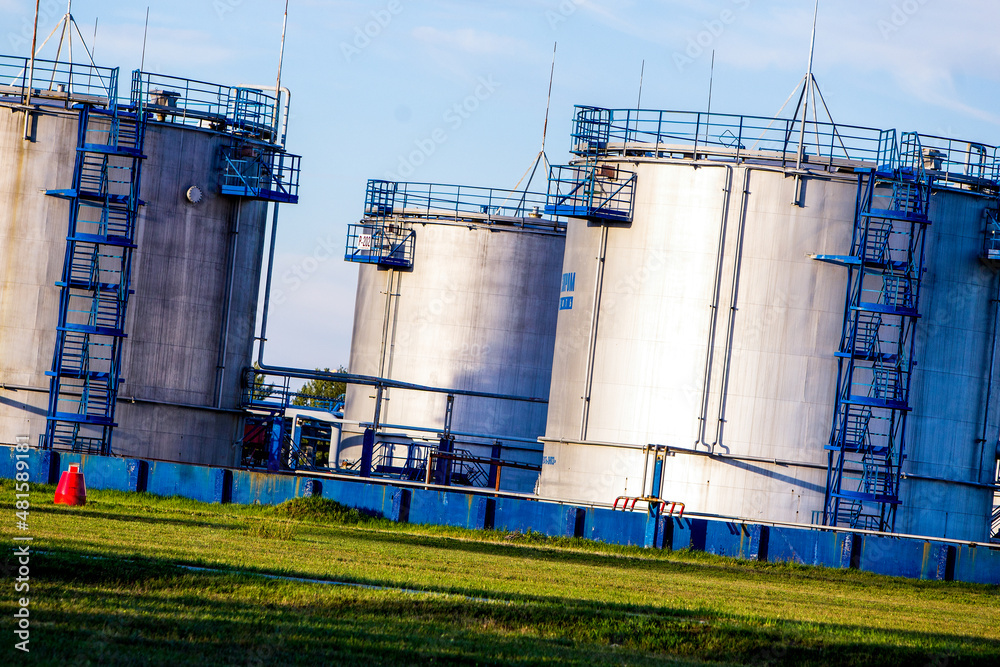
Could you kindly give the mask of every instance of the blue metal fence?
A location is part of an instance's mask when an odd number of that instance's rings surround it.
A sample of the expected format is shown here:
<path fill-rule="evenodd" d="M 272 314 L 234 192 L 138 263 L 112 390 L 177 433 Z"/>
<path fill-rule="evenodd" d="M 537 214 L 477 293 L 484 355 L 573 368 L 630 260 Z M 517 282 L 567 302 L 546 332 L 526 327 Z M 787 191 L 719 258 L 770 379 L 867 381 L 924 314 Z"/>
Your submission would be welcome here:
<path fill-rule="evenodd" d="M 546 201 L 546 193 L 447 184 L 412 182 L 396 182 L 373 179 L 369 181 L 366 195 L 365 216 L 403 215 L 418 217 L 449 218 L 465 218 L 471 215 L 478 219 L 485 218 L 488 222 L 497 218 L 519 218 L 518 223 L 524 225 L 540 224 L 552 228 L 552 221 L 541 222 Z"/>
<path fill-rule="evenodd" d="M 55 61 L 36 58 L 30 87 L 34 98 L 48 98 L 54 101 L 83 100 L 102 106 L 115 103 L 118 98 L 118 68 L 110 68 L 78 63 Z M 24 96 L 28 82 L 30 59 L 26 57 L 0 55 L 0 96 Z"/>
<path fill-rule="evenodd" d="M 731 156 L 736 158 L 751 157 L 762 152 L 773 152 L 787 155 L 786 159 L 794 159 L 798 148 L 802 120 L 700 112 L 641 109 L 610 109 L 588 106 L 576 106 L 571 151 L 579 155 L 590 155 L 596 150 L 604 150 L 617 144 L 627 150 L 632 143 L 635 151 L 672 152 Z M 881 130 L 861 126 L 816 122 L 807 122 L 805 130 L 804 152 L 807 158 L 834 158 L 876 163 L 885 148 Z"/>
<path fill-rule="evenodd" d="M 276 95 L 255 88 L 231 86 L 135 70 L 132 76 L 130 101 L 132 105 L 150 112 L 159 121 L 209 128 L 274 143 L 279 143 L 278 129 L 279 116 L 287 117 L 287 99 L 281 109 Z"/>
<path fill-rule="evenodd" d="M 589 163 L 578 165 L 555 165 L 550 168 L 548 201 L 544 211 L 550 215 L 592 218 L 624 222 L 631 221 L 634 207 L 635 173 L 623 170 L 612 164 L 597 164 Z"/>
<path fill-rule="evenodd" d="M 239 142 L 233 145 L 224 147 L 222 152 L 223 170 L 220 188 L 222 194 L 240 196 L 284 203 L 298 203 L 298 197 L 301 157 L 281 150 L 272 150 L 247 143 Z"/>

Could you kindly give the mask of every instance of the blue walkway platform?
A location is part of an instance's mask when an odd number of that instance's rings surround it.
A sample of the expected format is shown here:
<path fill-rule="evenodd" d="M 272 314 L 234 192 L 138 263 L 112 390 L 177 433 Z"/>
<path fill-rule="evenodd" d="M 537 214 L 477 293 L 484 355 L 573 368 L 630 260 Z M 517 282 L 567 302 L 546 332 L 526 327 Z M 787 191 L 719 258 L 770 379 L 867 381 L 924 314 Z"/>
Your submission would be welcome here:
<path fill-rule="evenodd" d="M 106 489 L 180 496 L 206 502 L 248 504 L 277 504 L 298 496 L 321 496 L 397 522 L 541 533 L 552 536 L 579 537 L 609 543 L 673 550 L 688 549 L 729 557 L 764 562 L 783 562 L 838 568 L 852 568 L 884 575 L 921 579 L 1000 585 L 1000 545 L 896 536 L 840 529 L 779 526 L 696 516 L 652 517 L 643 512 L 626 512 L 497 494 L 485 489 L 429 487 L 366 479 L 346 479 L 320 475 L 274 474 L 244 470 L 30 449 L 26 454 L 29 482 L 54 484 L 71 463 L 80 465 L 89 489 Z M 0 446 L 0 478 L 15 479 L 17 458 L 13 447 Z"/>

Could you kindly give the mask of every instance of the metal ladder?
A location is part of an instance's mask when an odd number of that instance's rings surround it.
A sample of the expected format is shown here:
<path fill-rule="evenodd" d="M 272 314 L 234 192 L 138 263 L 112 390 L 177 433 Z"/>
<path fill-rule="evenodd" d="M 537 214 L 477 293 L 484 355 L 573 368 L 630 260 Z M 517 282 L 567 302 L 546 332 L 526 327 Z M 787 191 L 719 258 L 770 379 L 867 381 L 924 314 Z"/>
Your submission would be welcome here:
<path fill-rule="evenodd" d="M 121 371 L 121 355 L 125 332 L 125 320 L 131 288 L 131 259 L 135 246 L 146 117 L 130 107 L 115 105 L 113 98 L 108 109 L 85 104 L 79 110 L 77 149 L 72 187 L 61 190 L 50 190 L 46 194 L 70 201 L 66 251 L 61 278 L 58 282 L 60 297 L 56 341 L 51 372 L 46 432 L 41 439 L 42 448 L 96 454 L 111 454 L 116 403 Z"/>
<path fill-rule="evenodd" d="M 886 531 L 894 531 L 896 508 L 900 503 L 899 486 L 902 464 L 906 457 L 906 420 L 910 411 L 909 398 L 924 258 L 931 178 L 923 169 L 922 151 L 917 134 L 904 134 L 891 162 L 859 174 L 856 214 L 850 256 L 821 258 L 849 268 L 842 339 L 838 352 L 838 384 L 829 451 L 826 495 L 823 520 L 825 524 Z"/>

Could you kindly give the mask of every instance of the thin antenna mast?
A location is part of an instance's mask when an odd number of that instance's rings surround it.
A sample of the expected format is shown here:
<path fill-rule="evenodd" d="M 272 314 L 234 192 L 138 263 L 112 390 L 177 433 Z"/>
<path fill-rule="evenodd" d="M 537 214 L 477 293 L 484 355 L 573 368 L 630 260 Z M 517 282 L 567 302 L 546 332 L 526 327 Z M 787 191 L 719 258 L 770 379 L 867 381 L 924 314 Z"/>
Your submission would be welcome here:
<path fill-rule="evenodd" d="M 557 42 L 554 42 L 546 105 L 545 117 L 543 125 L 543 133 L 540 151 L 534 160 L 532 165 L 519 180 L 513 189 L 517 191 L 526 176 L 528 180 L 525 184 L 525 193 L 532 182 L 538 166 L 541 161 L 548 167 L 550 166 L 545 150 L 547 130 L 554 76 L 554 69 L 556 58 Z M 522 196 L 522 201 L 524 200 L 524 196 Z"/>
<path fill-rule="evenodd" d="M 144 71 L 144 60 L 147 40 L 148 30 L 149 6 L 147 6 L 147 10 L 146 14 L 144 32 L 142 51 L 140 67 L 140 72 Z"/>
<path fill-rule="evenodd" d="M 805 127 L 808 117 L 808 111 L 809 99 L 813 84 L 813 69 L 818 11 L 819 0 L 815 0 L 814 15 L 811 36 L 811 43 L 803 98 L 802 117 L 798 150 L 796 164 L 796 169 L 800 169 L 804 151 Z"/>
<path fill-rule="evenodd" d="M 35 53 L 37 37 L 37 27 L 40 4 L 40 0 L 36 0 L 33 34 L 31 49 L 29 70 L 24 92 L 25 99 L 24 102 L 26 107 L 30 106 L 33 89 L 33 82 L 35 58 Z M 30 113 L 26 108 L 25 113 L 25 119 L 23 137 L 26 141 L 29 137 L 29 121 Z"/>
<path fill-rule="evenodd" d="M 556 56 L 557 42 L 554 41 L 553 54 L 550 71 L 550 79 L 548 89 L 546 107 L 545 118 L 543 126 L 543 134 L 541 147 L 541 151 L 544 155 L 547 132 L 547 128 L 549 113 L 554 75 L 554 69 Z"/>
<path fill-rule="evenodd" d="M 281 102 L 281 77 L 283 61 L 283 56 L 287 23 L 289 0 L 286 0 L 283 19 L 282 31 L 279 54 L 279 59 L 275 91 L 276 95 L 274 126 L 275 137 L 277 137 L 277 133 L 279 125 L 279 117 Z"/>
<path fill-rule="evenodd" d="M 707 111 L 706 116 L 706 134 L 705 141 L 708 142 L 709 136 L 709 127 L 711 110 L 712 96 L 714 80 L 714 67 L 715 51 L 713 48 L 712 53 L 710 69 L 710 79 L 708 93 Z"/>
<path fill-rule="evenodd" d="M 641 98 L 643 85 L 644 73 L 644 58 L 641 63 L 640 78 L 637 101 L 637 111 L 641 109 Z"/>

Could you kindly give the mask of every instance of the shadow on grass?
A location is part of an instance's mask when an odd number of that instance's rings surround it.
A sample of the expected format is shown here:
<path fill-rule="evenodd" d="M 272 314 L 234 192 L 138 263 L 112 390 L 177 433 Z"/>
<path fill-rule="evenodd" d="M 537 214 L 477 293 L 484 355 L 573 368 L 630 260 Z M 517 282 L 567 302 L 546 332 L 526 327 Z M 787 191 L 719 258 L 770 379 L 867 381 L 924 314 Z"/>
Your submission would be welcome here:
<path fill-rule="evenodd" d="M 539 562 L 597 567 L 619 567 L 626 562 L 629 568 L 662 572 L 699 573 L 713 572 L 721 575 L 778 573 L 790 579 L 829 582 L 854 589 L 870 587 L 873 580 L 886 578 L 866 572 L 775 563 L 761 563 L 694 552 L 678 557 L 638 547 L 619 547 L 612 553 L 588 549 L 583 543 L 576 549 L 570 540 L 551 544 L 519 541 L 508 544 L 477 538 L 477 531 L 468 531 L 468 535 L 413 533 L 412 526 L 404 527 L 386 521 L 373 524 L 349 525 L 311 521 L 298 521 L 286 540 L 297 532 L 305 535 L 314 530 L 341 530 L 355 539 L 407 548 L 415 547 Z M 286 521 L 269 506 L 257 506 L 250 510 L 243 506 L 194 504 L 190 507 L 177 507 L 173 498 L 152 496 L 155 511 L 148 514 L 135 514 L 135 508 L 96 504 L 83 507 L 64 507 L 47 503 L 31 507 L 32 511 L 42 514 L 83 517 L 90 519 L 221 530 L 242 533 L 257 522 L 271 520 Z M 919 591 L 936 590 L 943 594 L 956 585 L 950 582 L 903 579 L 895 579 L 893 584 Z M 220 516 L 209 511 L 238 507 L 231 515 Z M 312 574 L 287 573 L 309 579 Z M 179 516 L 186 513 L 197 513 L 190 518 Z M 201 564 L 199 560 L 189 564 Z"/>
<path fill-rule="evenodd" d="M 209 528 L 229 530 L 238 530 L 246 526 L 238 522 L 243 518 L 252 519 L 259 517 L 230 517 L 214 518 L 208 513 L 190 518 L 180 518 L 167 514 L 179 514 L 185 510 L 169 510 L 163 513 L 137 514 L 120 511 L 104 506 L 88 504 L 82 507 L 69 507 L 41 504 L 32 506 L 31 513 L 78 517 L 97 520 L 119 521 L 126 523 L 144 523 L 154 525 L 168 525 L 195 528 Z"/>
<path fill-rule="evenodd" d="M 269 580 L 237 573 L 192 573 L 161 559 L 103 560 L 62 549 L 32 558 L 33 617 L 39 621 L 32 657 L 52 662 L 90 660 L 97 664 L 408 664 L 419 663 L 525 665 L 543 662 L 566 664 L 668 664 L 675 660 L 714 660 L 732 664 L 805 665 L 996 665 L 1000 642 L 973 637 L 872 629 L 863 626 L 788 622 L 690 612 L 685 610 L 604 603 L 551 596 L 517 596 L 508 604 L 432 595 L 403 595 L 396 591 L 377 591 Z M 483 592 L 443 587 L 429 591 L 474 596 Z M 392 585 L 381 581 L 364 581 L 370 585 Z"/>

